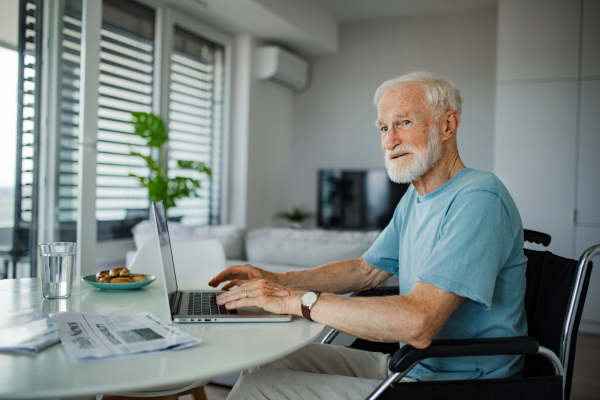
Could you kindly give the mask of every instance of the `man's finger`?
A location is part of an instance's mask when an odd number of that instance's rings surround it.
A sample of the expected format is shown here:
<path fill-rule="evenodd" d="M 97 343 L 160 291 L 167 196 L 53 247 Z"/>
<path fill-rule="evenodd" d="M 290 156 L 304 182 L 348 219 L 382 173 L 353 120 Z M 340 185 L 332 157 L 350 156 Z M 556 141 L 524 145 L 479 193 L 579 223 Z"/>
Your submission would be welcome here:
<path fill-rule="evenodd" d="M 234 290 L 226 291 L 216 297 L 217 304 L 222 305 L 232 301 L 234 301 L 243 297 L 244 297 L 243 291 L 241 292 L 237 289 L 232 289 Z M 226 285 L 228 286 L 231 285 L 235 285 L 235 283 L 231 282 Z"/>
<path fill-rule="evenodd" d="M 216 302 L 219 304 L 224 304 L 226 308 L 231 309 L 230 308 L 237 308 L 246 307 L 254 305 L 250 296 L 246 297 L 242 291 L 241 293 L 235 292 L 229 292 L 225 297 L 224 293 L 221 298 Z"/>
<path fill-rule="evenodd" d="M 223 271 L 209 281 L 209 285 L 213 287 L 215 287 L 219 285 L 221 283 L 228 280 L 230 280 L 225 277 L 225 275 L 227 271 L 228 270 Z"/>
<path fill-rule="evenodd" d="M 233 287 L 238 286 L 240 281 L 236 279 L 231 281 L 221 288 L 221 290 L 228 290 Z"/>
<path fill-rule="evenodd" d="M 243 299 L 237 300 L 226 303 L 225 306 L 228 309 L 236 309 L 251 306 L 254 304 L 250 304 L 250 300 L 245 298 Z"/>
<path fill-rule="evenodd" d="M 247 277 L 247 271 L 237 266 L 228 267 L 228 268 L 221 272 L 210 281 L 209 284 L 214 287 L 221 283 L 226 281 L 231 280 L 238 278 Z"/>
<path fill-rule="evenodd" d="M 242 290 L 243 289 L 250 290 L 263 288 L 266 287 L 279 287 L 280 285 L 267 281 L 263 278 L 262 278 L 257 279 L 245 280 L 240 279 L 238 284 Z"/>

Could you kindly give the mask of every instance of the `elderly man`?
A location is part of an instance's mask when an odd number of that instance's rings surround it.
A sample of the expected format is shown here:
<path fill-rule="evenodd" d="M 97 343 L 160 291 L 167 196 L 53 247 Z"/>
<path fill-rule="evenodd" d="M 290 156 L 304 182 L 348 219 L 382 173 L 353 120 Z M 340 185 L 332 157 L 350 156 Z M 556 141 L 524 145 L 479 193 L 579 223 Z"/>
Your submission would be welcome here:
<path fill-rule="evenodd" d="M 359 259 L 342 261 L 305 271 L 276 274 L 247 265 L 230 267 L 210 281 L 212 287 L 229 280 L 224 289 L 235 288 L 221 295 L 217 301 L 230 309 L 249 306 L 257 306 L 275 313 L 287 313 L 305 317 L 354 336 L 372 341 L 408 343 L 418 348 L 426 348 L 434 338 L 477 338 L 527 335 L 524 303 L 526 258 L 523 252 L 523 227 L 518 211 L 507 189 L 494 175 L 465 167 L 458 153 L 456 136 L 461 117 L 461 96 L 450 80 L 424 72 L 416 72 L 384 82 L 377 91 L 375 97 L 382 147 L 389 176 L 395 182 L 412 184 L 397 206 L 393 219 L 366 253 Z M 287 357 L 244 373 L 232 391 L 231 398 L 265 399 L 294 398 L 363 399 L 388 376 L 389 355 L 326 345 L 312 344 Z M 417 364 L 407 376 L 409 380 L 469 379 L 509 377 L 521 374 L 523 362 L 521 356 L 495 356 L 429 359 Z M 369 289 L 393 275 L 399 275 L 399 295 L 381 298 L 347 298 L 336 294 Z"/>

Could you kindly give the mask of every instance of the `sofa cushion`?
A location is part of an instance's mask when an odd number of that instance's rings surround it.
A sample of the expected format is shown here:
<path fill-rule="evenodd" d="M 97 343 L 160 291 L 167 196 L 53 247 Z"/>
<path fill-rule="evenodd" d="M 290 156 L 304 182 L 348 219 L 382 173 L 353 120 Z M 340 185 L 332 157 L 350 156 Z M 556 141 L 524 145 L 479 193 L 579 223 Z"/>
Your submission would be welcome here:
<path fill-rule="evenodd" d="M 264 228 L 250 231 L 246 237 L 246 254 L 249 262 L 262 262 L 274 264 L 292 265 L 308 267 L 313 267 L 337 261 L 358 258 L 369 248 L 378 236 L 381 231 L 369 231 L 365 232 L 353 231 L 337 231 L 317 229 Z"/>
<path fill-rule="evenodd" d="M 186 241 L 203 240 L 214 239 L 220 242 L 224 248 L 227 259 L 245 259 L 244 244 L 244 230 L 232 225 L 224 225 L 202 226 L 196 227 L 183 225 L 177 222 L 169 221 L 168 223 L 169 233 L 171 240 Z M 150 221 L 143 221 L 132 228 L 133 237 L 138 250 L 147 241 L 156 236 L 154 222 Z"/>
<path fill-rule="evenodd" d="M 246 258 L 244 240 L 245 230 L 232 225 L 212 225 L 210 226 L 206 226 L 192 227 L 191 236 L 190 240 L 204 240 L 213 239 L 218 241 L 223 245 L 227 259 L 242 259 Z M 186 239 L 178 239 L 182 241 Z"/>

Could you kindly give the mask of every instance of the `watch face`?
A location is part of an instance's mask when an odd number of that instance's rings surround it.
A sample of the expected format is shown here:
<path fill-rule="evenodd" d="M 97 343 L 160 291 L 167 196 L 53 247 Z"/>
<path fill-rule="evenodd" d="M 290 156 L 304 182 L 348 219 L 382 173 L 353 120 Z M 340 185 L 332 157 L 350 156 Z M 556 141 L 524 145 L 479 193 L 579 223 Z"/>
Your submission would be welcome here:
<path fill-rule="evenodd" d="M 314 304 L 316 301 L 318 297 L 316 293 L 312 292 L 306 292 L 302 297 L 302 305 L 306 306 L 310 306 Z"/>

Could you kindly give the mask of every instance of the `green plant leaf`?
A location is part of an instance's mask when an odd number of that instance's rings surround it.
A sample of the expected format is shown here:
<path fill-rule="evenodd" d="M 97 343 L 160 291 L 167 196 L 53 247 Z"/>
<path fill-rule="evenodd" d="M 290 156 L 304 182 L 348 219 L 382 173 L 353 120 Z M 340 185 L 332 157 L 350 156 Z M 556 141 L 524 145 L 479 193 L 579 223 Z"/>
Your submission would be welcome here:
<path fill-rule="evenodd" d="M 201 184 L 199 180 L 187 177 L 181 177 L 179 176 L 169 179 L 166 174 L 164 169 L 160 163 L 151 156 L 147 156 L 133 150 L 130 154 L 143 159 L 149 170 L 149 176 L 140 176 L 133 174 L 129 174 L 129 176 L 138 179 L 141 185 L 148 190 L 148 196 L 150 201 L 164 201 L 165 210 L 175 206 L 178 200 L 189 197 L 200 197 L 195 189 L 201 189 Z M 130 122 L 134 127 L 135 133 L 146 140 L 148 146 L 158 149 L 168 140 L 168 134 L 163 121 L 160 117 L 152 113 L 138 112 L 131 112 L 132 118 Z M 212 170 L 203 163 L 195 161 L 177 161 L 179 168 L 196 170 L 212 179 Z"/>
<path fill-rule="evenodd" d="M 162 119 L 155 114 L 143 112 L 132 112 L 132 120 L 129 122 L 134 125 L 134 132 L 146 140 L 148 145 L 155 148 L 160 149 L 163 144 L 168 140 L 168 135 Z"/>
<path fill-rule="evenodd" d="M 277 218 L 282 218 L 294 222 L 301 222 L 306 219 L 313 217 L 314 215 L 313 213 L 305 210 L 306 206 L 293 206 L 291 211 L 287 211 L 277 212 L 276 215 Z"/>

